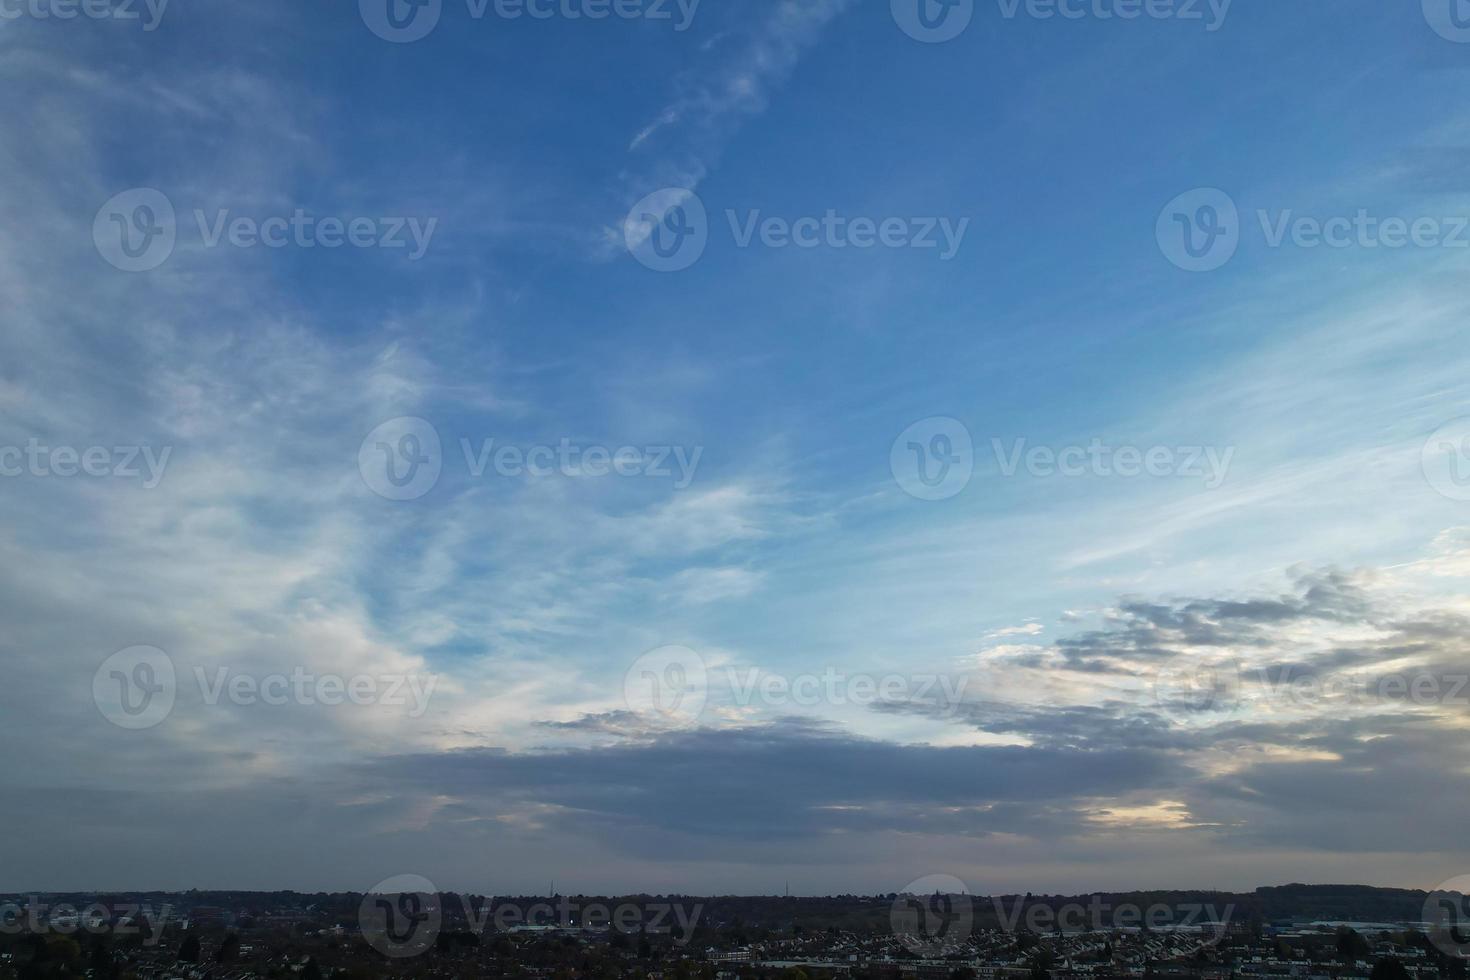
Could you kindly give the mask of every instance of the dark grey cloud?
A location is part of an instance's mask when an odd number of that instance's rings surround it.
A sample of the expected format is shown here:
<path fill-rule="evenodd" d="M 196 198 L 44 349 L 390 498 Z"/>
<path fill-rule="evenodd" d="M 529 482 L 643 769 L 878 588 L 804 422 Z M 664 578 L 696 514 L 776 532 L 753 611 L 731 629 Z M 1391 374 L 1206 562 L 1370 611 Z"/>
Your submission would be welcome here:
<path fill-rule="evenodd" d="M 481 750 L 404 757 L 378 763 L 372 770 L 385 792 L 435 793 L 480 803 L 492 811 L 515 806 L 551 806 L 571 819 L 595 822 L 607 837 L 670 830 L 732 843 L 774 836 L 809 837 L 854 830 L 920 831 L 979 835 L 1021 827 L 1029 819 L 1072 810 L 1079 798 L 1115 795 L 1176 784 L 1186 771 L 1181 761 L 1152 746 L 978 746 L 944 747 L 898 744 L 855 737 L 832 729 L 789 721 L 775 725 L 670 733 L 648 743 L 528 753 Z"/>
<path fill-rule="evenodd" d="M 1470 745 L 1470 730 L 1403 715 L 1390 715 L 1355 721 L 1321 722 L 1288 730 L 1251 732 L 1258 738 L 1297 749 L 1302 755 L 1257 760 L 1229 774 L 1205 779 L 1190 787 L 1187 797 L 1195 817 L 1223 825 L 1226 834 L 1243 846 L 1300 847 L 1344 852 L 1416 853 L 1463 850 L 1463 815 L 1470 806 L 1470 776 L 1462 762 Z"/>
<path fill-rule="evenodd" d="M 536 727 L 554 731 L 575 733 L 615 735 L 623 736 L 650 733 L 654 730 L 643 716 L 633 711 L 625 709 L 585 715 L 570 721 L 542 721 L 535 723 Z"/>
<path fill-rule="evenodd" d="M 881 702 L 874 705 L 876 711 L 891 714 L 906 714 L 942 719 L 951 717 L 980 731 L 1000 735 L 1016 735 L 1047 748 L 1083 751 L 1132 749 L 1160 752 L 1202 748 L 1210 736 L 1177 724 L 1162 712 L 1141 709 L 1135 704 L 1114 700 L 1098 706 L 1084 705 L 1050 706 L 1022 705 L 997 701 L 967 701 L 957 706 L 902 702 Z"/>
<path fill-rule="evenodd" d="M 1079 674 L 1104 672 L 1144 682 L 1138 699 L 1085 704 L 1019 704 L 978 699 L 947 707 L 893 702 L 873 706 L 880 713 L 948 719 L 988 734 L 1013 736 L 1033 746 L 1074 752 L 1145 751 L 1167 758 L 1173 782 L 1160 798 L 1185 802 L 1192 823 L 1224 845 L 1399 853 L 1462 848 L 1463 831 L 1454 816 L 1470 804 L 1470 773 L 1461 762 L 1470 739 L 1464 720 L 1470 708 L 1470 621 L 1453 609 L 1410 608 L 1410 599 L 1385 595 L 1367 575 L 1329 569 L 1297 573 L 1291 593 L 1263 598 L 1124 599 L 1109 624 L 1032 651 L 987 658 L 988 670 L 1044 668 Z M 1329 638 L 1342 630 L 1372 637 L 1343 645 Z M 1251 663 L 1235 663 L 1227 647 L 1255 658 Z M 1303 630 L 1321 642 L 1302 641 Z"/>
<path fill-rule="evenodd" d="M 1268 648 L 1279 642 L 1279 630 L 1286 625 L 1309 622 L 1374 625 L 1385 615 L 1363 581 L 1362 574 L 1327 568 L 1297 571 L 1290 593 L 1266 597 L 1234 598 L 1193 597 L 1170 599 L 1121 598 L 1108 623 L 1102 628 L 1059 639 L 1048 647 L 1008 655 L 1007 660 L 1020 667 L 1061 669 L 1081 673 L 1133 675 L 1152 673 L 1161 665 L 1190 654 L 1208 654 L 1227 647 Z"/>

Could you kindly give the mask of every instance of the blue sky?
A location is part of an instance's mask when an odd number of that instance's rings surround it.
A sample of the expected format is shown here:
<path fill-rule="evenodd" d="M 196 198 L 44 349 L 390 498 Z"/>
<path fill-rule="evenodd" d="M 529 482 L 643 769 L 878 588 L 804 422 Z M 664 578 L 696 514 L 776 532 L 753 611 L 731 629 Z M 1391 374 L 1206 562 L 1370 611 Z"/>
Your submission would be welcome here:
<path fill-rule="evenodd" d="M 2 765 L 30 807 L 2 852 L 0 888 L 231 887 L 365 888 L 393 874 L 424 874 L 444 888 L 727 891 L 892 891 L 929 874 L 954 874 L 975 890 L 1248 886 L 1305 879 L 1429 886 L 1470 863 L 1454 817 L 1470 799 L 1456 671 L 1470 669 L 1463 640 L 1465 392 L 1467 47 L 1443 4 L 1234 2 L 1187 17 L 1103 18 L 1127 1 L 1071 4 L 1072 19 L 976 0 L 962 34 L 931 44 L 901 30 L 906 0 L 704 3 L 658 18 L 507 17 L 444 0 L 432 32 L 406 44 L 374 34 L 375 4 L 133 4 L 140 17 L 57 19 L 59 0 L 26 0 L 0 21 L 0 69 L 7 86 L 0 235 L 0 449 L 45 444 L 47 465 L 5 471 L 5 714 L 29 747 Z M 251 683 L 294 674 L 434 684 L 426 705 L 271 703 L 209 692 L 220 671 Z M 738 239 L 752 221 L 825 218 L 954 233 L 951 249 L 825 242 L 809 248 Z M 167 715 L 130 730 L 105 696 L 115 662 L 134 680 L 139 646 L 159 650 L 173 670 Z M 1228 233 L 1210 271 L 1185 271 L 1167 229 L 1224 195 Z M 297 214 L 364 223 L 370 247 L 263 246 L 251 236 Z M 694 194 L 708 245 L 686 269 L 648 268 L 647 223 L 689 214 Z M 1309 226 L 1359 215 L 1423 224 L 1424 243 L 1313 245 Z M 1161 453 L 1155 474 L 1006 462 L 1035 447 L 1082 462 L 1090 445 Z M 574 446 L 578 460 L 536 475 L 471 468 L 486 439 L 521 454 Z M 969 440 L 937 500 L 905 461 L 939 466 L 938 434 Z M 427 451 L 429 481 L 394 497 L 380 465 Z M 55 447 L 107 449 L 109 474 L 65 476 Z M 1435 680 L 1437 699 L 1353 695 L 1390 676 Z M 1273 677 L 1350 678 L 1349 691 L 1288 697 Z M 169 225 L 132 271 L 117 234 Z M 815 700 L 779 693 L 800 678 L 837 676 Z M 626 476 L 584 458 L 597 448 L 632 452 Z M 640 695 L 644 664 L 677 688 Z M 157 472 L 119 473 L 129 446 Z"/>

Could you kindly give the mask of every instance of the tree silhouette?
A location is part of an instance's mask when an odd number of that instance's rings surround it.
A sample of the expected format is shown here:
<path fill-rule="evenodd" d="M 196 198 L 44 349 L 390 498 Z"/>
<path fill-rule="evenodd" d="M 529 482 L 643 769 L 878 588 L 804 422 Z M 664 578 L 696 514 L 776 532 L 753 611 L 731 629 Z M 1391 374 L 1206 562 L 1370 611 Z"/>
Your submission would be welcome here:
<path fill-rule="evenodd" d="M 97 980 L 115 980 L 120 975 L 120 970 L 112 952 L 110 937 L 106 935 L 100 934 L 93 936 L 89 951 L 89 964 L 93 977 Z"/>
<path fill-rule="evenodd" d="M 1345 959 L 1357 959 L 1369 955 L 1371 950 L 1366 940 L 1354 929 L 1345 926 L 1338 929 L 1336 946 L 1338 955 Z"/>
<path fill-rule="evenodd" d="M 239 936 L 232 932 L 227 934 L 216 953 L 215 962 L 221 964 L 232 963 L 238 960 L 240 944 Z"/>
<path fill-rule="evenodd" d="M 1370 980 L 1409 980 L 1409 974 L 1405 967 L 1398 959 L 1391 957 L 1384 957 L 1375 962 L 1370 975 Z"/>

